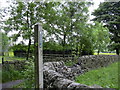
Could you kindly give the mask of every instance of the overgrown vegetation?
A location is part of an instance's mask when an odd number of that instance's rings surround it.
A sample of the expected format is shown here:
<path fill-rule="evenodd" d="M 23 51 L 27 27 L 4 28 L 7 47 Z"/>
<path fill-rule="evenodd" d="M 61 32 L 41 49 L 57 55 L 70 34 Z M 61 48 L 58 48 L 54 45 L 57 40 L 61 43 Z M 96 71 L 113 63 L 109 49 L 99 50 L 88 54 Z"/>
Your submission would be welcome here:
<path fill-rule="evenodd" d="M 18 85 L 14 86 L 14 88 L 35 88 L 35 79 L 34 74 L 35 76 L 34 69 L 34 64 L 33 60 L 30 60 L 25 63 L 27 63 L 25 67 L 26 68 L 22 74 L 23 74 L 23 79 L 26 80 L 22 83 Z"/>
<path fill-rule="evenodd" d="M 23 77 L 22 71 L 16 70 L 12 67 L 9 67 L 9 70 L 3 69 L 2 70 L 2 83 L 4 83 L 10 81 L 22 79 Z"/>
<path fill-rule="evenodd" d="M 29 61 L 26 61 L 26 66 L 25 64 L 24 69 L 19 70 L 15 69 L 13 65 L 4 66 L 0 72 L 1 77 L 0 77 L 2 81 L 2 83 L 3 83 L 16 80 L 24 80 L 24 82 L 16 86 L 13 87 L 16 88 L 34 88 L 35 84 L 34 77 L 34 64 L 33 59 L 29 59 Z"/>
<path fill-rule="evenodd" d="M 77 63 L 77 60 L 70 60 L 64 63 L 66 64 L 64 65 L 68 66 L 72 66 Z"/>
<path fill-rule="evenodd" d="M 89 85 L 90 86 L 95 85 L 99 85 L 105 88 L 118 88 L 118 82 L 119 84 L 118 79 L 118 64 L 120 64 L 120 62 L 116 62 L 106 67 L 100 68 L 96 70 L 94 70 L 87 72 L 86 73 L 81 75 L 77 77 L 76 78 L 76 82 L 83 84 Z"/>
<path fill-rule="evenodd" d="M 68 66 L 72 66 L 77 63 L 78 63 L 78 57 L 76 56 L 72 58 L 71 59 L 71 60 L 65 62 L 65 65 Z"/>

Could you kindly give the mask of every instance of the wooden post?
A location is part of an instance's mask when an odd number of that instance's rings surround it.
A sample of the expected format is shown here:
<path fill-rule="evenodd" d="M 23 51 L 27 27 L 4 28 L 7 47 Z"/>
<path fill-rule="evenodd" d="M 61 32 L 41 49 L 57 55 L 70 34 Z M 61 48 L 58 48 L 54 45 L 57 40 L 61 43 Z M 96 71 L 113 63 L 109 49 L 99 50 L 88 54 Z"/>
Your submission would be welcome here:
<path fill-rule="evenodd" d="M 42 28 L 40 24 L 36 24 L 34 28 L 34 36 L 35 34 L 34 38 L 35 36 L 34 41 L 35 53 L 34 51 L 35 57 L 35 88 L 43 88 L 43 56 L 42 43 L 42 36 L 43 32 L 42 34 Z"/>

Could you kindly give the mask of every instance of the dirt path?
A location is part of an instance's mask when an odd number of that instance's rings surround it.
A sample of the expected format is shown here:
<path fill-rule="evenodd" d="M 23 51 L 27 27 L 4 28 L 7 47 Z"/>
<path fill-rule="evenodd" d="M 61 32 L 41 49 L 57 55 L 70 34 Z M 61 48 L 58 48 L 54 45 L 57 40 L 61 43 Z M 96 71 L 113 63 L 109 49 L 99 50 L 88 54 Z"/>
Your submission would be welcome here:
<path fill-rule="evenodd" d="M 9 82 L 8 82 L 1 84 L 0 85 L 1 86 L 3 87 L 1 88 L 12 88 L 14 86 L 19 84 L 23 82 L 25 80 L 17 80 Z"/>

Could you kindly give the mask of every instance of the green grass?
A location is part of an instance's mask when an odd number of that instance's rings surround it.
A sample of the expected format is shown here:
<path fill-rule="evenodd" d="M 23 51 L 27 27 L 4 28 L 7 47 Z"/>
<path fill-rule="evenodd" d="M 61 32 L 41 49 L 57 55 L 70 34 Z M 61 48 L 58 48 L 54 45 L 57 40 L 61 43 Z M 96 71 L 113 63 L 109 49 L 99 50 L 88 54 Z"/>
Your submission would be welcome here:
<path fill-rule="evenodd" d="M 10 61 L 21 60 L 19 61 L 23 60 L 26 60 L 26 58 L 20 57 L 16 57 L 12 56 L 12 57 L 5 56 L 4 59 L 4 61 Z M 2 63 L 2 56 L 0 56 L 0 63 Z"/>
<path fill-rule="evenodd" d="M 14 57 L 14 53 L 13 52 L 9 52 L 9 55 L 10 57 Z"/>
<path fill-rule="evenodd" d="M 116 55 L 116 53 L 99 53 L 99 55 Z M 98 55 L 98 53 L 94 53 L 94 55 Z"/>
<path fill-rule="evenodd" d="M 5 61 L 9 61 L 20 60 L 25 60 L 25 58 L 21 57 L 5 57 Z"/>
<path fill-rule="evenodd" d="M 87 72 L 86 73 L 81 75 L 77 77 L 76 78 L 76 82 L 83 84 L 89 85 L 90 86 L 95 85 L 99 85 L 105 88 L 118 88 L 118 63 L 120 64 L 120 62 L 116 62 L 117 63 L 114 63 L 110 65 L 107 67 L 100 68 L 96 70 L 94 70 Z"/>

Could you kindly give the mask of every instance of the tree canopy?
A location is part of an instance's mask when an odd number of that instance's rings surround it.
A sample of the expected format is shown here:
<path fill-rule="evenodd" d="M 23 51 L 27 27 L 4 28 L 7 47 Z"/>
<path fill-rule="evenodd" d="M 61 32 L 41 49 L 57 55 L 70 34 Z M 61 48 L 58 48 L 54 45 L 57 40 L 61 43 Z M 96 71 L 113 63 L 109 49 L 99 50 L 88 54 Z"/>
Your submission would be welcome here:
<path fill-rule="evenodd" d="M 113 49 L 115 49 L 117 54 L 119 55 L 119 53 L 120 49 L 119 51 L 120 45 L 120 1 L 118 2 L 104 2 L 100 4 L 98 9 L 93 12 L 93 15 L 96 16 L 93 20 L 96 21 L 96 20 L 102 23 L 104 23 L 104 26 L 108 28 L 110 32 L 110 39 L 112 40 L 111 45 Z"/>
<path fill-rule="evenodd" d="M 34 40 L 34 25 L 39 22 L 42 23 L 43 28 L 45 33 L 44 33 L 43 37 L 45 46 L 45 48 L 51 48 L 55 45 L 56 50 L 58 47 L 61 51 L 61 49 L 64 51 L 68 49 L 69 50 L 74 50 L 76 55 L 81 55 L 85 53 L 88 54 L 93 54 L 93 52 L 95 49 L 102 48 L 103 48 L 104 45 L 104 49 L 108 43 L 104 43 L 106 42 L 108 38 L 104 39 L 105 34 L 108 36 L 106 33 L 108 32 L 103 26 L 98 23 L 94 25 L 90 24 L 88 24 L 89 15 L 88 10 L 89 6 L 93 4 L 90 2 L 61 2 L 63 3 L 57 2 L 36 2 L 32 1 L 28 2 L 15 2 L 8 8 L 10 8 L 7 12 L 9 11 L 10 15 L 10 16 L 5 22 L 4 20 L 3 30 L 7 33 L 11 32 L 12 31 L 17 32 L 10 37 L 15 41 L 21 37 L 24 39 L 22 40 L 29 40 L 28 48 L 27 53 L 28 51 L 27 59 L 28 59 L 31 46 Z M 102 33 L 102 32 L 104 33 L 99 35 L 98 33 Z M 99 38 L 98 37 L 98 36 L 102 37 L 101 39 Z M 47 43 L 51 46 L 49 46 L 45 43 Z M 103 51 L 100 49 L 99 49 L 99 51 Z"/>

